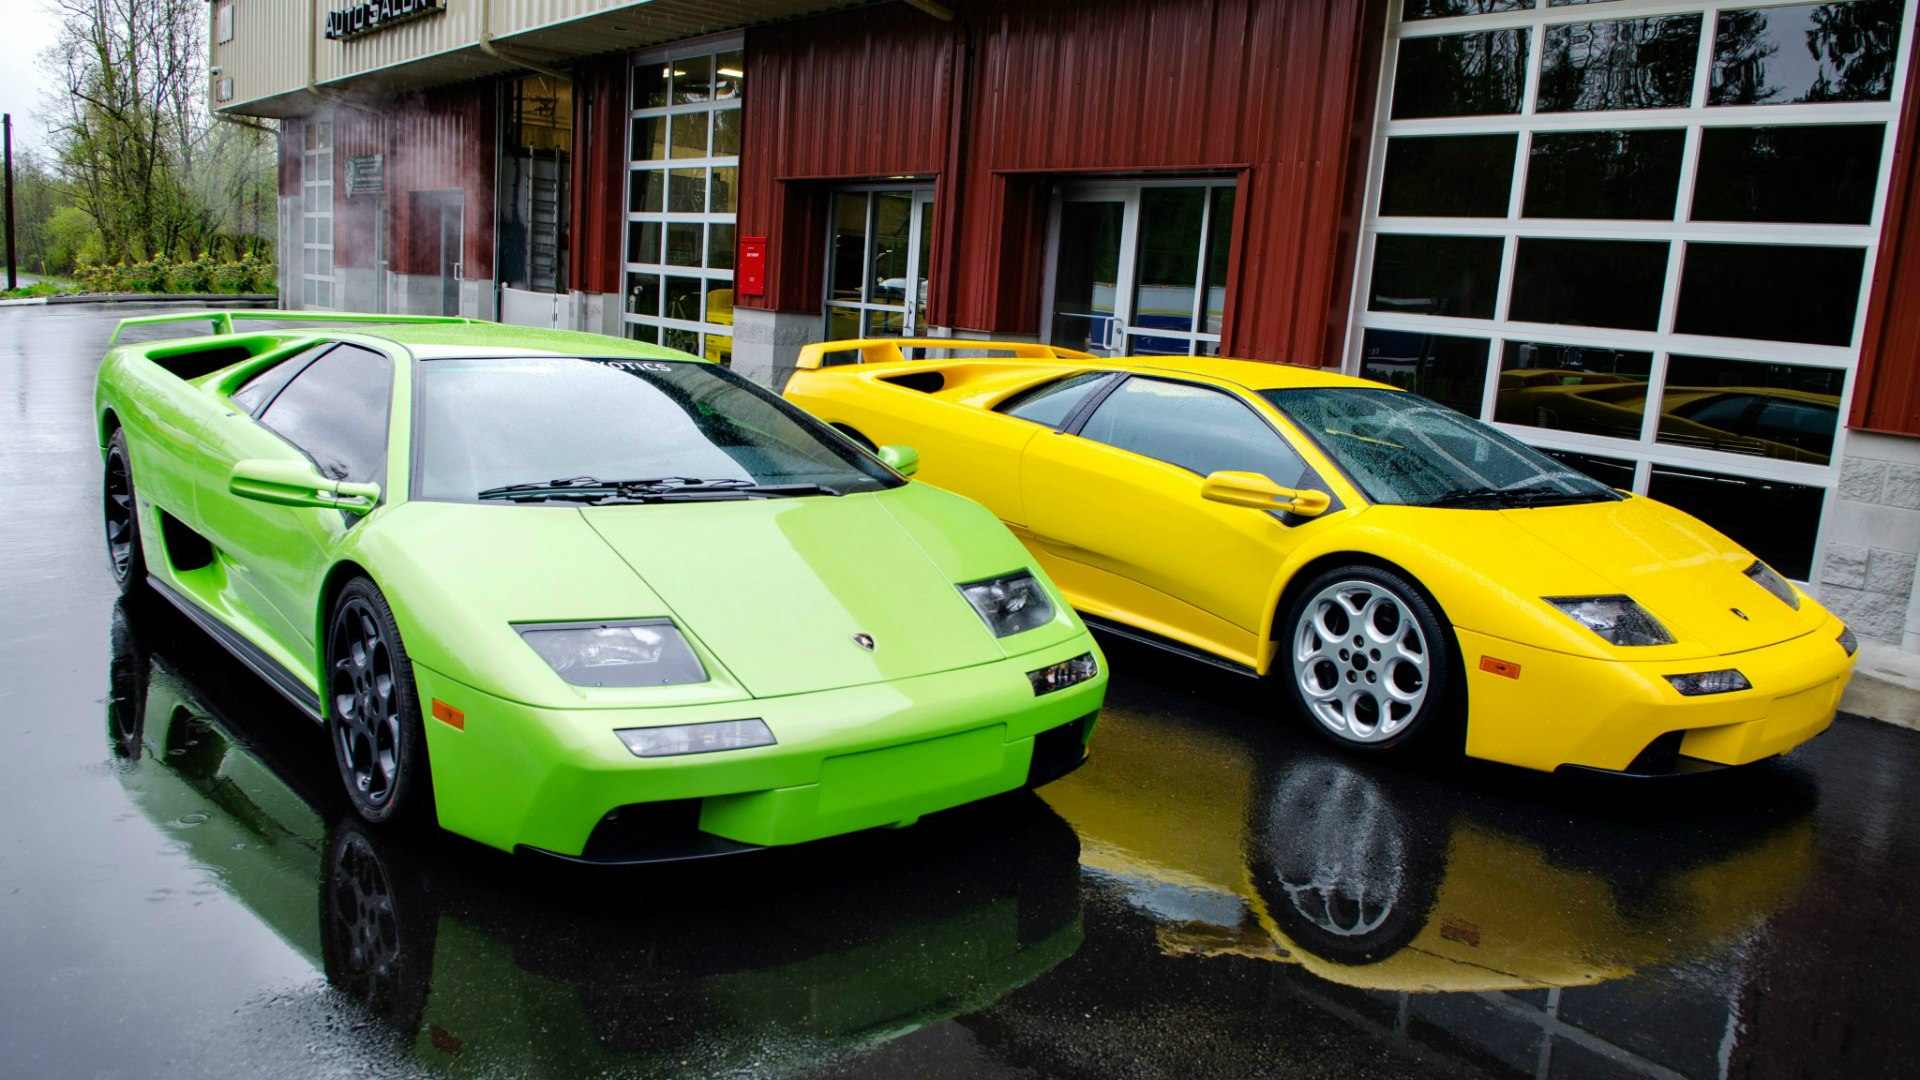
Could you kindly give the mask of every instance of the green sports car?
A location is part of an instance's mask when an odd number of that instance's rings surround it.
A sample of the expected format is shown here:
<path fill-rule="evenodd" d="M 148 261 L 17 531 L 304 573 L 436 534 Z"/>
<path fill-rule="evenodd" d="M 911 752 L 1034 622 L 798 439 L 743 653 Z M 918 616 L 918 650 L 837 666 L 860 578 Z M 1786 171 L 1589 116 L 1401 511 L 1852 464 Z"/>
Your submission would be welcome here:
<path fill-rule="evenodd" d="M 869 454 L 753 383 L 682 353 L 594 335 L 520 329 L 450 318 L 219 312 L 127 319 L 115 334 L 168 322 L 211 322 L 212 335 L 113 346 L 100 367 L 96 395 L 108 553 L 122 590 L 153 587 L 325 728 L 349 797 L 369 822 L 421 818 L 486 844 L 593 862 L 629 862 L 719 854 L 889 825 L 1062 775 L 1082 762 L 1107 679 L 1090 634 L 1015 538 L 983 507 L 906 479 L 916 460 L 905 447 Z"/>

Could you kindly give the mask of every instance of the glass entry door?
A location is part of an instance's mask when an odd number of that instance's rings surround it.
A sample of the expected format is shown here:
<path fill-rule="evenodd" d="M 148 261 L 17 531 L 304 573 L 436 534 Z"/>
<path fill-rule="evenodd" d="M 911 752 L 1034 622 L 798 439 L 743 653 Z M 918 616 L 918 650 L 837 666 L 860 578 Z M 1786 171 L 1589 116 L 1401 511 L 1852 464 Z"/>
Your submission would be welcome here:
<path fill-rule="evenodd" d="M 827 338 L 916 337 L 926 332 L 924 317 L 932 231 L 932 191 L 928 189 L 870 189 L 837 191 L 833 197 L 826 304 Z"/>
<path fill-rule="evenodd" d="M 1048 286 L 1048 343 L 1105 355 L 1218 355 L 1230 252 L 1235 187 L 1233 180 L 1184 181 L 1088 186 L 1067 190 L 1056 203 L 1050 247 L 1054 254 Z"/>

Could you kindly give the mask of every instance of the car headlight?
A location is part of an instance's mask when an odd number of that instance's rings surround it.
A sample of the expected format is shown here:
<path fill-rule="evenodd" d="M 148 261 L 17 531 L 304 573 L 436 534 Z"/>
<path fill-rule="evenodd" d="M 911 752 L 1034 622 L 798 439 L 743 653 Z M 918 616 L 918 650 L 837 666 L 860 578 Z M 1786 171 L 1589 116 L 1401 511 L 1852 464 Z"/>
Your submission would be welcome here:
<path fill-rule="evenodd" d="M 1757 560 L 1743 572 L 1747 577 L 1795 610 L 1799 610 L 1801 606 L 1799 594 L 1789 583 L 1761 561 Z"/>
<path fill-rule="evenodd" d="M 1552 605 L 1611 644 L 1619 646 L 1652 646 L 1674 644 L 1676 640 L 1660 622 L 1628 596 L 1622 595 L 1544 598 Z"/>
<path fill-rule="evenodd" d="M 1857 637 L 1851 629 L 1843 625 L 1842 630 L 1835 640 L 1843 649 L 1848 657 L 1854 656 L 1857 652 L 1859 647 Z"/>
<path fill-rule="evenodd" d="M 749 719 L 647 728 L 617 729 L 615 733 L 635 756 L 646 758 L 688 755 L 775 745 L 776 740 L 763 719 Z"/>
<path fill-rule="evenodd" d="M 997 637 L 1006 637 L 1042 626 L 1053 620 L 1054 610 L 1044 589 L 1030 572 L 1023 571 L 1006 576 L 962 585 L 958 588 Z"/>
<path fill-rule="evenodd" d="M 1703 696 L 1748 690 L 1752 688 L 1750 683 L 1740 671 L 1733 669 L 1725 669 L 1716 671 L 1664 676 L 1679 693 L 1686 696 Z"/>
<path fill-rule="evenodd" d="M 702 683 L 710 678 L 682 635 L 669 619 L 638 620 L 558 624 L 526 624 L 515 627 L 529 646 L 565 680 L 574 685 L 594 687 L 645 687 Z"/>
<path fill-rule="evenodd" d="M 1098 663 L 1092 653 L 1088 652 L 1068 660 L 1053 664 L 1027 673 L 1035 695 L 1039 696 L 1070 687 L 1097 677 L 1099 673 Z"/>

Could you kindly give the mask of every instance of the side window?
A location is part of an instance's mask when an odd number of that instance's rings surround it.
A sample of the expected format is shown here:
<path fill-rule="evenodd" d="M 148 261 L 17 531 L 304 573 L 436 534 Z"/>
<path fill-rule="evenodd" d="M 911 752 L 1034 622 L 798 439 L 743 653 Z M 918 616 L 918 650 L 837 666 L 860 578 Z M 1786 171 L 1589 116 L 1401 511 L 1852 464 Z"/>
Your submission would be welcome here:
<path fill-rule="evenodd" d="M 1181 467 L 1202 476 L 1225 470 L 1260 472 L 1282 486 L 1297 487 L 1307 471 L 1303 460 L 1251 408 L 1225 392 L 1193 385 L 1134 376 L 1108 397 L 1092 413 L 1080 434 L 1085 438 Z"/>
<path fill-rule="evenodd" d="M 1086 372 L 1030 388 L 1014 395 L 996 407 L 996 411 L 1050 427 L 1058 427 L 1110 373 L 1106 372 Z"/>
<path fill-rule="evenodd" d="M 302 370 L 270 404 L 260 422 L 307 454 L 326 477 L 357 482 L 384 480 L 393 361 L 381 353 L 351 345 L 340 345 Z"/>
<path fill-rule="evenodd" d="M 310 348 L 256 373 L 229 396 L 231 401 L 249 415 L 258 417 L 262 410 L 284 386 L 310 362 L 334 345 L 329 342 Z"/>

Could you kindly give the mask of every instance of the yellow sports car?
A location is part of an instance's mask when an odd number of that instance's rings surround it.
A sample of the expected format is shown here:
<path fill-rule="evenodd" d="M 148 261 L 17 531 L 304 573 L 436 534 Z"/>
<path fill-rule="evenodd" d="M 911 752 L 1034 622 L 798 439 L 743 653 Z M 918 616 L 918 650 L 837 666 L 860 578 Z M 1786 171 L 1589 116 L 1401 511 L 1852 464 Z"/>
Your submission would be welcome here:
<path fill-rule="evenodd" d="M 1103 359 L 1041 344 L 899 339 L 827 342 L 803 348 L 785 395 L 862 444 L 915 444 L 921 479 L 981 501 L 1012 527 L 1090 624 L 1247 674 L 1272 675 L 1317 731 L 1352 749 L 1385 753 L 1462 727 L 1468 755 L 1544 770 L 1573 767 L 1651 775 L 1741 764 L 1785 752 L 1829 727 L 1857 649 L 1846 625 L 1765 564 L 1704 523 L 1659 502 L 1613 490 L 1474 420 L 1411 393 L 1314 369 L 1202 357 Z"/>

